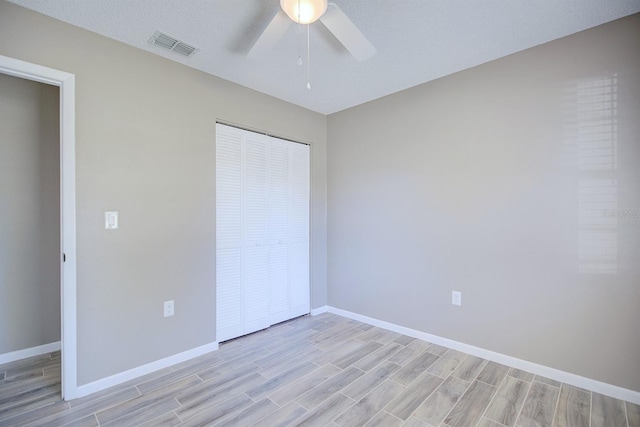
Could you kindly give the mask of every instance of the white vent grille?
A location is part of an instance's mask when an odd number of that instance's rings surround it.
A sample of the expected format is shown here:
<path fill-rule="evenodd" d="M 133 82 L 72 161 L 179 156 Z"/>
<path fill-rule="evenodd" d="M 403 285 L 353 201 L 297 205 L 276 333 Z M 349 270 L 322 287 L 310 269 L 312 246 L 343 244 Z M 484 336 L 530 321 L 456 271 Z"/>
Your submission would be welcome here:
<path fill-rule="evenodd" d="M 199 49 L 193 46 L 183 42 L 175 38 L 164 33 L 157 31 L 151 38 L 148 42 L 175 52 L 186 57 L 190 57 L 198 51 Z"/>

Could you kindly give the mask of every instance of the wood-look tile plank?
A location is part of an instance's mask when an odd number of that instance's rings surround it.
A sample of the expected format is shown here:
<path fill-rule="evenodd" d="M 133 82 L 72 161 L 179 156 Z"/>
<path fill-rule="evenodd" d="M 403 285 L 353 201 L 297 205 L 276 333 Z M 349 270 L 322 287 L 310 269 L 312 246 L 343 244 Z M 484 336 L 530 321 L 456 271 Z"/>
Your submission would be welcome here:
<path fill-rule="evenodd" d="M 57 401 L 26 412 L 22 412 L 10 418 L 3 418 L 0 422 L 0 426 L 23 426 L 39 419 L 65 410 L 69 408 L 69 403 L 59 400 Z"/>
<path fill-rule="evenodd" d="M 55 367 L 59 367 L 61 363 L 57 360 L 45 359 L 39 362 L 29 365 L 12 368 L 5 371 L 5 380 L 10 379 L 16 377 L 29 377 L 38 376 L 43 376 L 45 370 Z"/>
<path fill-rule="evenodd" d="M 337 359 L 354 350 L 363 346 L 363 342 L 352 340 L 348 340 L 335 347 L 336 348 L 326 347 L 323 349 L 324 353 L 318 356 L 311 359 L 312 362 L 320 366 L 328 364 Z"/>
<path fill-rule="evenodd" d="M 401 337 L 396 338 L 393 342 L 403 346 L 405 346 L 407 345 L 416 339 L 412 337 L 404 335 L 399 336 Z"/>
<path fill-rule="evenodd" d="M 463 360 L 452 374 L 454 376 L 465 381 L 471 382 L 475 380 L 478 375 L 484 368 L 488 362 L 488 361 L 475 356 L 470 355 Z"/>
<path fill-rule="evenodd" d="M 393 375 L 392 379 L 397 382 L 403 385 L 408 386 L 421 374 L 427 370 L 439 357 L 434 354 L 427 351 L 424 351 L 400 369 Z"/>
<path fill-rule="evenodd" d="M 630 427 L 640 427 L 640 405 L 635 404 L 630 402 L 625 402 L 626 406 L 628 425 Z"/>
<path fill-rule="evenodd" d="M 396 417 L 386 412 L 380 412 L 365 425 L 365 427 L 398 427 L 403 425 L 403 421 Z"/>
<path fill-rule="evenodd" d="M 304 340 L 283 340 L 278 347 L 273 347 L 269 349 L 272 353 L 257 359 L 253 362 L 264 370 L 280 364 L 283 360 L 287 360 L 290 362 L 291 358 L 297 356 L 300 352 L 312 350 L 319 351 L 318 349 L 313 346 L 311 342 Z"/>
<path fill-rule="evenodd" d="M 405 365 L 415 358 L 417 355 L 426 350 L 426 345 L 424 350 L 419 350 L 406 346 L 395 353 L 395 354 L 388 358 L 389 361 L 398 365 L 403 366 Z"/>
<path fill-rule="evenodd" d="M 440 425 L 451 410 L 470 385 L 470 383 L 451 376 L 449 376 L 422 405 L 420 405 L 413 415 L 430 424 L 436 426 Z"/>
<path fill-rule="evenodd" d="M 73 406 L 68 410 L 47 417 L 43 417 L 33 423 L 31 427 L 42 426 L 61 425 L 65 425 L 69 423 L 83 419 L 99 411 L 122 404 L 130 400 L 140 397 L 141 395 L 136 388 L 131 387 L 121 391 L 92 400 L 88 401 L 81 405 Z"/>
<path fill-rule="evenodd" d="M 513 377 L 507 376 L 502 383 L 484 415 L 487 418 L 509 427 L 514 426 L 523 404 L 529 389 L 530 383 Z"/>
<path fill-rule="evenodd" d="M 517 425 L 522 427 L 545 426 L 551 426 L 552 424 L 557 400 L 559 392 L 559 388 L 537 381 L 533 381 L 520 415 L 517 421 Z"/>
<path fill-rule="evenodd" d="M 589 427 L 590 419 L 590 415 L 591 393 L 585 390 L 570 386 L 566 384 L 562 384 L 559 398 L 555 414 L 554 426 L 559 427 Z"/>
<path fill-rule="evenodd" d="M 182 424 L 182 420 L 179 419 L 173 411 L 167 412 L 156 418 L 150 420 L 140 425 L 140 427 L 174 427 Z"/>
<path fill-rule="evenodd" d="M 549 385 L 559 388 L 561 384 L 560 382 L 546 377 L 535 375 L 534 377 L 534 381 L 536 381 Z"/>
<path fill-rule="evenodd" d="M 310 359 L 324 353 L 323 351 L 313 347 L 307 347 L 300 350 L 293 356 L 282 357 L 277 363 L 269 364 L 269 366 L 261 369 L 261 374 L 267 378 L 273 378 L 281 374 L 283 370 L 290 368 L 292 364 L 292 360 L 301 360 Z"/>
<path fill-rule="evenodd" d="M 439 377 L 444 379 L 448 377 L 467 356 L 467 355 L 461 352 L 455 350 L 449 349 L 436 361 L 427 369 L 427 373 L 428 372 Z"/>
<path fill-rule="evenodd" d="M 343 394 L 355 400 L 359 400 L 360 399 L 391 376 L 395 372 L 401 367 L 390 362 L 385 362 L 372 371 L 365 374 L 343 390 Z"/>
<path fill-rule="evenodd" d="M 101 399 L 105 397 L 119 392 L 123 392 L 128 389 L 133 389 L 137 391 L 136 385 L 143 382 L 149 381 L 167 374 L 171 372 L 171 368 L 169 367 L 151 373 L 128 381 L 124 383 L 106 389 L 78 399 L 72 400 L 69 402 L 72 408 L 78 406 L 84 405 L 91 402 Z"/>
<path fill-rule="evenodd" d="M 222 369 L 218 367 L 215 367 L 198 372 L 197 376 L 206 382 L 213 386 L 227 383 L 236 379 L 247 375 L 251 373 L 258 372 L 260 368 L 256 365 L 248 361 L 246 364 L 237 367 Z"/>
<path fill-rule="evenodd" d="M 334 350 L 342 346 L 346 343 L 351 342 L 355 342 L 362 346 L 363 341 L 359 340 L 358 341 L 358 337 L 363 331 L 357 328 L 351 328 L 338 334 L 334 337 L 330 339 L 315 343 L 314 342 L 314 346 L 321 349 L 326 352 Z"/>
<path fill-rule="evenodd" d="M 213 424 L 220 427 L 224 425 L 229 426 L 250 425 L 259 420 L 273 413 L 279 409 L 278 405 L 277 405 L 268 399 L 264 399 L 252 404 L 238 413 L 232 416 L 226 417 Z"/>
<path fill-rule="evenodd" d="M 50 354 L 44 354 L 28 358 L 22 359 L 17 360 L 0 365 L 0 371 L 3 372 L 20 367 L 26 366 L 30 366 L 45 361 L 51 360 Z"/>
<path fill-rule="evenodd" d="M 373 328 L 369 330 L 358 336 L 358 339 L 364 341 L 373 341 L 385 344 L 392 342 L 402 336 L 395 332 L 387 330 L 380 328 Z"/>
<path fill-rule="evenodd" d="M 331 396 L 340 391 L 352 383 L 364 374 L 363 372 L 353 367 L 350 367 L 345 370 L 340 372 L 312 389 L 303 395 L 299 397 L 296 401 L 306 408 L 310 410 L 316 407 Z"/>
<path fill-rule="evenodd" d="M 332 365 L 325 365 L 316 369 L 309 374 L 303 377 L 290 385 L 281 388 L 273 393 L 268 395 L 269 399 L 282 407 L 312 389 L 341 371 L 340 369 Z"/>
<path fill-rule="evenodd" d="M 265 350 L 273 352 L 277 352 L 284 348 L 291 346 L 299 346 L 314 345 L 310 340 L 323 332 L 321 332 L 311 329 L 302 328 L 300 329 L 296 329 L 289 331 L 285 334 L 275 337 L 261 346 Z"/>
<path fill-rule="evenodd" d="M 483 382 L 474 381 L 458 401 L 444 421 L 448 426 L 455 427 L 471 426 L 477 424 L 496 390 L 496 388 Z"/>
<path fill-rule="evenodd" d="M 154 411 L 158 409 L 158 401 L 170 408 L 166 410 L 172 410 L 181 405 L 175 400 L 172 396 L 181 390 L 203 383 L 197 376 L 191 376 L 181 380 L 142 396 L 129 400 L 122 404 L 106 409 L 102 410 L 96 414 L 101 425 L 110 423 L 120 419 L 128 419 L 144 413 L 148 410 Z M 173 406 L 170 401 L 176 402 Z M 155 416 L 161 415 L 158 412 Z"/>
<path fill-rule="evenodd" d="M 620 400 L 594 392 L 592 394 L 591 422 L 591 426 L 626 427 L 627 422 L 624 402 Z"/>
<path fill-rule="evenodd" d="M 508 375 L 513 377 L 524 381 L 531 382 L 533 379 L 534 375 L 531 373 L 521 370 L 514 368 L 510 368 Z"/>
<path fill-rule="evenodd" d="M 312 327 L 312 329 L 316 331 L 321 332 L 325 331 L 335 326 L 336 324 L 337 323 L 327 322 L 319 322 L 319 324 Z"/>
<path fill-rule="evenodd" d="M 136 426 L 152 420 L 161 416 L 166 413 L 174 410 L 180 406 L 178 402 L 170 396 L 154 399 L 150 404 L 145 405 L 144 409 L 140 408 L 129 412 L 119 418 L 109 422 L 103 422 L 99 420 L 101 426 Z"/>
<path fill-rule="evenodd" d="M 170 367 L 171 370 L 176 371 L 182 369 L 186 367 L 195 365 L 205 361 L 209 361 L 211 366 L 218 365 L 216 364 L 222 363 L 223 359 L 218 356 L 217 351 L 213 351 L 179 363 L 171 366 Z"/>
<path fill-rule="evenodd" d="M 308 339 L 316 345 L 321 345 L 324 341 L 342 340 L 352 338 L 360 335 L 364 333 L 363 331 L 351 326 L 336 325 L 336 326 L 314 336 Z"/>
<path fill-rule="evenodd" d="M 177 370 L 173 370 L 164 375 L 145 382 L 140 383 L 136 386 L 141 393 L 145 394 L 153 391 L 194 374 L 204 370 L 213 368 L 210 360 L 206 359 L 195 364 L 188 365 Z"/>
<path fill-rule="evenodd" d="M 387 344 L 353 364 L 353 366 L 359 369 L 364 371 L 368 371 L 372 369 L 405 347 L 394 342 Z"/>
<path fill-rule="evenodd" d="M 431 425 L 418 418 L 414 416 L 415 417 L 411 417 L 402 425 L 405 427 L 432 427 Z"/>
<path fill-rule="evenodd" d="M 304 362 L 285 371 L 261 384 L 246 391 L 246 394 L 253 399 L 257 401 L 265 397 L 270 393 L 282 387 L 287 386 L 293 382 L 315 370 L 318 366 L 310 362 Z"/>
<path fill-rule="evenodd" d="M 231 383 L 221 384 L 216 387 L 212 387 L 206 382 L 179 392 L 175 397 L 182 406 L 176 410 L 177 415 L 182 419 L 187 419 L 192 417 L 203 409 L 216 405 L 229 398 L 230 396 L 242 393 L 246 390 L 263 383 L 267 380 L 259 374 L 255 372 L 246 376 L 240 377 Z"/>
<path fill-rule="evenodd" d="M 478 423 L 477 427 L 505 427 L 505 426 L 492 420 L 490 420 L 486 418 L 481 418 L 480 422 Z"/>
<path fill-rule="evenodd" d="M 476 380 L 484 382 L 495 387 L 499 386 L 509 371 L 509 367 L 495 362 L 489 361 L 477 377 Z"/>
<path fill-rule="evenodd" d="M 266 427 L 285 427 L 291 425 L 293 421 L 304 416 L 308 411 L 296 402 L 291 402 L 284 406 L 264 418 L 257 421 L 253 426 Z"/>
<path fill-rule="evenodd" d="M 354 403 L 354 401 L 340 393 L 337 393 L 328 399 L 320 405 L 292 423 L 291 426 L 300 426 L 311 427 L 315 426 L 322 427 L 326 426 L 333 419 Z"/>
<path fill-rule="evenodd" d="M 11 406 L 8 406 L 3 409 L 0 409 L 0 421 L 17 416 L 17 415 L 37 409 L 47 405 L 55 403 L 61 400 L 61 392 L 59 384 L 56 388 L 52 389 L 50 393 L 46 394 L 40 394 L 36 396 L 23 396 L 22 399 L 12 402 Z"/>
<path fill-rule="evenodd" d="M 186 427 L 191 426 L 206 426 L 211 425 L 228 417 L 250 406 L 254 401 L 244 394 L 236 394 L 216 404 L 198 408 L 199 410 L 187 417 L 182 417 L 187 413 L 178 413 L 178 415 L 183 421 L 182 426 Z"/>
<path fill-rule="evenodd" d="M 428 343 L 428 345 L 427 350 L 432 353 L 437 355 L 440 356 L 444 355 L 449 349 L 446 347 L 432 343 Z"/>
<path fill-rule="evenodd" d="M 424 373 L 414 381 L 400 394 L 385 407 L 386 411 L 399 418 L 406 421 L 412 414 L 438 387 L 444 380 L 428 373 Z"/>
<path fill-rule="evenodd" d="M 96 414 L 92 414 L 83 418 L 64 425 L 64 427 L 95 427 L 99 426 L 99 424 L 95 415 Z"/>
<path fill-rule="evenodd" d="M 332 360 L 332 364 L 342 369 L 344 369 L 350 366 L 378 349 L 384 345 L 378 342 L 370 342 L 359 348 L 355 349 L 339 358 L 333 361 Z"/>
<path fill-rule="evenodd" d="M 45 375 L 43 370 L 32 370 L 24 373 L 20 375 L 16 375 L 11 377 L 5 377 L 5 373 L 0 374 L 0 388 L 4 388 L 6 386 L 11 383 L 21 382 L 24 380 L 36 378 L 41 378 Z"/>
<path fill-rule="evenodd" d="M 21 396 L 32 395 L 41 391 L 45 393 L 49 390 L 55 388 L 59 388 L 61 378 L 52 376 L 50 377 L 44 377 L 30 378 L 20 382 L 11 383 L 0 388 L 0 411 L 10 403 L 21 399 Z"/>
<path fill-rule="evenodd" d="M 251 364 L 256 360 L 270 354 L 268 351 L 261 349 L 254 349 L 248 351 L 241 356 L 235 358 L 213 366 L 198 373 L 199 376 L 206 382 L 210 377 L 218 375 L 219 373 L 246 367 Z"/>
<path fill-rule="evenodd" d="M 350 407 L 337 418 L 333 421 L 339 425 L 347 427 L 354 426 L 362 426 L 375 416 L 384 406 L 404 389 L 404 387 L 392 381 L 386 381 L 362 398 L 356 403 Z"/>

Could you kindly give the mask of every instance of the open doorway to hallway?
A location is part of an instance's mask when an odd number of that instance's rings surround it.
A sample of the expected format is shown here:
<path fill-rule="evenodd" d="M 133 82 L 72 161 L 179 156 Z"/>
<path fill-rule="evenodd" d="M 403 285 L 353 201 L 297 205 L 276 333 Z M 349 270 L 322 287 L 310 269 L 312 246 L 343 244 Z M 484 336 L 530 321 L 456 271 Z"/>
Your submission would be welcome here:
<path fill-rule="evenodd" d="M 61 395 L 61 265 L 60 118 L 60 88 L 54 86 L 0 73 L 0 219 L 0 323 L 0 364 L 6 363 L 0 370 L 0 382 L 4 391 L 13 390 L 9 385 L 21 379 L 32 379 L 31 383 L 47 395 Z M 10 402 L 5 402 L 0 409 L 7 410 Z"/>

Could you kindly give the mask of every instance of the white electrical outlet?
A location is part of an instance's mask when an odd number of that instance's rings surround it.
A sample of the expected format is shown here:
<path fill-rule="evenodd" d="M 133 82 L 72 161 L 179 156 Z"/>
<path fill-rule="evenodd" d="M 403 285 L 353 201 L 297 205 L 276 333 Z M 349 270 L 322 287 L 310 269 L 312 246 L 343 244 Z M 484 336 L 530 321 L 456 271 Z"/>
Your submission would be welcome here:
<path fill-rule="evenodd" d="M 174 315 L 174 301 L 172 300 L 170 301 L 165 301 L 164 304 L 164 317 L 169 317 Z"/>
<path fill-rule="evenodd" d="M 457 306 L 461 306 L 461 292 L 457 291 L 452 291 L 452 304 Z"/>

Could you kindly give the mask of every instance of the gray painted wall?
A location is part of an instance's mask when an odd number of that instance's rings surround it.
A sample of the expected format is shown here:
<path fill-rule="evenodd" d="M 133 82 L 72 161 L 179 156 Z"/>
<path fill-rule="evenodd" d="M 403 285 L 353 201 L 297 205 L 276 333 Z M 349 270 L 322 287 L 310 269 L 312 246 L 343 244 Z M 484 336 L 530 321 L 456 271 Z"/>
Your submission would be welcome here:
<path fill-rule="evenodd" d="M 312 144 L 312 308 L 326 305 L 326 117 L 234 84 L 5 2 L 0 0 L 0 54 L 76 74 L 76 138 L 78 349 L 78 381 L 81 385 L 215 341 L 215 120 L 220 119 Z M 104 211 L 120 211 L 120 230 L 111 232 L 104 229 Z M 175 317 L 163 318 L 163 300 L 175 300 Z"/>
<path fill-rule="evenodd" d="M 328 291 L 329 305 L 638 391 L 640 391 L 640 220 L 640 109 L 640 15 L 635 15 L 329 116 L 328 125 L 328 190 L 329 198 Z M 600 115 L 616 110 L 617 130 L 603 127 L 595 134 L 595 120 L 581 109 L 588 104 Z M 608 79 L 617 85 L 617 100 L 596 102 L 597 90 Z M 462 291 L 462 307 L 451 306 L 451 290 Z M 616 220 L 603 217 L 613 210 L 624 216 Z"/>
<path fill-rule="evenodd" d="M 59 89 L 55 87 L 0 74 L 0 326 L 0 354 L 20 350 L 60 341 L 60 274 L 59 123 Z"/>

